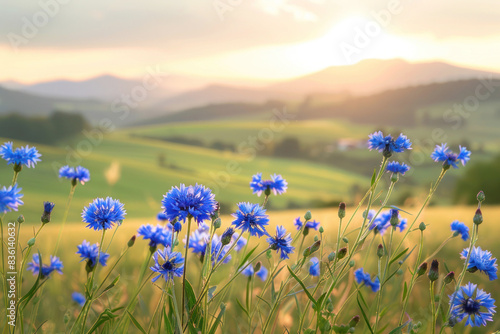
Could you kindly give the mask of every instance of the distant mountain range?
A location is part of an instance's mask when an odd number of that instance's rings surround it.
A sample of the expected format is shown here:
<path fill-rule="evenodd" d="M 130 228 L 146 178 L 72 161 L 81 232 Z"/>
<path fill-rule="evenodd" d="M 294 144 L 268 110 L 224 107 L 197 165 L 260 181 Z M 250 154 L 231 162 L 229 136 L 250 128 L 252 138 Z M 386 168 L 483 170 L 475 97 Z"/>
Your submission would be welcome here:
<path fill-rule="evenodd" d="M 159 87 L 148 92 L 148 96 L 134 107 L 138 112 L 129 120 L 141 121 L 188 109 L 200 109 L 211 104 L 262 104 L 274 100 L 300 102 L 307 96 L 326 96 L 328 100 L 343 100 L 351 97 L 372 95 L 388 90 L 420 85 L 484 77 L 491 75 L 500 78 L 500 74 L 460 67 L 438 62 L 412 63 L 396 59 L 394 60 L 366 60 L 350 66 L 333 66 L 312 74 L 259 87 L 253 83 L 238 82 L 225 80 L 212 82 L 208 79 L 174 75 L 165 76 Z M 144 85 L 142 79 L 125 79 L 107 75 L 81 81 L 58 80 L 26 85 L 12 81 L 0 82 L 0 113 L 17 112 L 32 115 L 44 115 L 55 109 L 82 112 L 92 121 L 110 111 L 112 103 L 118 101 L 124 95 L 130 95 L 134 88 Z"/>
<path fill-rule="evenodd" d="M 448 120 L 443 119 L 443 112 L 447 109 L 452 109 L 454 104 L 462 105 L 466 96 L 474 96 L 480 81 L 475 80 L 463 80 L 414 86 L 388 90 L 370 95 L 362 96 L 354 96 L 348 95 L 337 98 L 323 94 L 311 95 L 303 100 L 300 104 L 288 104 L 288 108 L 297 115 L 297 120 L 323 119 L 347 119 L 353 122 L 377 125 L 398 126 L 411 127 L 417 125 L 436 125 L 456 122 L 457 113 L 448 115 Z M 284 103 L 272 102 L 260 104 L 236 103 L 214 104 L 192 108 L 143 121 L 137 124 L 144 125 L 178 122 L 240 120 L 268 119 L 272 109 L 282 107 Z M 497 104 L 500 117 L 500 89 L 494 89 L 500 86 L 500 80 L 496 79 L 490 82 L 494 90 L 488 97 L 487 102 Z M 435 107 L 442 111 L 437 118 L 431 109 L 437 111 Z M 416 113 L 428 109 L 424 114 Z M 486 92 L 486 87 L 481 90 Z"/>

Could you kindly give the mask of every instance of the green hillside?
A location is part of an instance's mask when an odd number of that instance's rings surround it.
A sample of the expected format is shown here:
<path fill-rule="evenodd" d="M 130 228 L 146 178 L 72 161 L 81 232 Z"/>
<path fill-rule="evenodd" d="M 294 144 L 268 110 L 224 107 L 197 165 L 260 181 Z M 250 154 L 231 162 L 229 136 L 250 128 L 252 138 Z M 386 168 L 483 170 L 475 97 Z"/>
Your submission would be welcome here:
<path fill-rule="evenodd" d="M 152 219 L 159 210 L 162 197 L 173 185 L 202 183 L 212 188 L 226 211 L 233 210 L 228 206 L 240 201 L 256 201 L 248 185 L 253 174 L 262 172 L 266 175 L 280 172 L 287 180 L 291 188 L 286 197 L 277 197 L 272 199 L 271 206 L 277 208 L 285 208 L 293 202 L 304 206 L 309 205 L 311 201 L 339 201 L 354 184 L 366 184 L 368 178 L 335 167 L 295 160 L 258 157 L 249 160 L 248 156 L 196 147 L 131 137 L 117 133 L 109 136 L 79 163 L 91 170 L 91 181 L 83 186 L 78 185 L 69 221 L 78 221 L 80 210 L 95 197 L 111 196 L 119 199 L 124 203 L 130 218 L 148 217 Z M 60 220 L 70 186 L 68 181 L 59 180 L 57 171 L 60 166 L 75 160 L 75 155 L 68 156 L 67 147 L 36 146 L 42 154 L 42 161 L 33 169 L 24 168 L 17 181 L 23 189 L 24 199 L 27 204 L 21 211 L 29 222 L 39 221 L 43 200 L 56 202 L 55 219 Z M 10 185 L 12 174 L 12 166 L 7 166 L 4 161 L 0 166 L 0 185 Z M 228 161 L 233 164 L 228 174 L 227 169 Z M 16 141 L 15 147 L 26 143 Z M 231 178 L 226 181 L 227 174 Z"/>

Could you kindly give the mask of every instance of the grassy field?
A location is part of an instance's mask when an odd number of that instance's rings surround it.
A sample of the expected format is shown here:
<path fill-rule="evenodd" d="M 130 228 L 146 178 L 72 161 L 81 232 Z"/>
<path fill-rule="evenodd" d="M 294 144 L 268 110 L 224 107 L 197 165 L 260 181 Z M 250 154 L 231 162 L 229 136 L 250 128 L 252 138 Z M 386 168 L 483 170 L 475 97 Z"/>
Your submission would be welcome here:
<path fill-rule="evenodd" d="M 83 223 L 74 222 L 65 227 L 58 254 L 64 263 L 64 275 L 55 274 L 46 284 L 39 311 L 38 323 L 50 319 L 43 327 L 45 333 L 51 333 L 57 330 L 63 330 L 63 315 L 67 313 L 72 315 L 79 309 L 71 300 L 71 292 L 76 291 L 81 292 L 86 277 L 83 263 L 79 262 L 75 247 L 85 239 L 93 243 L 100 241 L 100 233 L 85 228 Z M 417 223 L 423 221 L 429 225 L 424 233 L 425 241 L 424 257 L 434 252 L 440 243 L 451 234 L 449 225 L 455 218 L 471 226 L 475 207 L 460 207 L 432 207 L 426 210 Z M 118 298 L 123 303 L 132 292 L 137 280 L 139 269 L 147 254 L 147 242 L 137 239 L 136 243 L 112 276 L 121 275 L 118 289 L 120 293 L 108 298 Z M 500 207 L 490 207 L 483 207 L 484 222 L 480 229 L 478 244 L 484 249 L 492 251 L 494 256 L 500 255 L 500 247 L 492 235 L 496 235 L 499 223 Z M 117 229 L 108 252 L 112 255 L 107 263 L 113 263 L 130 238 L 141 224 L 153 222 L 149 219 L 126 219 L 123 224 Z M 336 215 L 336 208 L 312 210 L 313 218 L 319 220 L 325 229 L 324 237 L 326 242 L 323 251 L 323 260 L 334 248 L 338 219 Z M 411 300 L 411 313 L 416 321 L 422 321 L 425 325 L 429 312 L 428 281 L 425 276 L 418 283 Z M 441 272 L 444 273 L 443 262 L 452 270 L 459 272 L 463 262 L 459 258 L 459 252 L 469 244 L 455 237 L 435 257 L 441 261 Z M 136 313 L 138 320 L 146 324 L 159 297 L 158 290 L 154 285 L 148 283 L 141 297 Z M 60 228 L 56 220 L 44 227 L 37 241 L 34 251 L 38 250 L 45 255 L 51 254 Z M 225 321 L 226 331 L 232 328 L 231 333 L 246 333 L 246 325 L 242 324 L 244 317 L 237 305 L 229 303 Z M 289 229 L 293 229 L 293 219 L 304 214 L 303 209 L 290 211 L 270 212 L 271 223 L 268 230 L 272 231 L 276 225 L 284 225 Z M 282 326 L 286 326 L 293 332 L 295 314 L 293 310 L 294 298 L 286 300 L 279 317 L 276 333 L 283 333 Z M 497 283 L 488 281 L 483 274 L 466 274 L 466 282 L 470 280 L 481 285 L 486 291 L 491 292 L 496 299 L 500 299 L 500 291 L 496 290 Z M 375 246 L 370 249 L 365 245 L 367 259 L 356 256 L 354 270 L 366 261 L 365 269 L 376 273 Z M 400 284 L 391 284 L 387 293 L 392 294 L 396 300 L 401 297 L 401 288 L 403 280 L 408 280 L 410 275 L 407 270 L 397 279 Z M 199 279 L 200 264 L 193 257 L 188 272 L 188 278 L 195 286 Z M 224 282 L 237 260 L 233 259 L 231 263 L 224 266 L 214 280 L 214 285 Z M 21 230 L 21 245 L 25 243 L 32 235 L 32 231 L 38 225 L 24 224 Z M 418 231 L 412 234 L 407 246 L 412 247 L 418 239 Z M 222 230 L 232 222 L 231 216 L 223 216 Z M 107 300 L 103 298 L 96 305 L 97 312 L 107 305 Z M 244 299 L 244 290 L 233 290 L 233 296 Z M 264 247 L 265 239 L 251 240 L 251 244 Z M 28 288 L 34 279 L 28 272 L 24 287 Z M 304 245 L 309 246 L 317 232 L 307 236 Z M 362 217 L 359 213 L 353 223 L 352 228 L 359 226 Z M 500 326 L 500 320 L 488 326 L 489 332 Z M 332 292 L 339 300 L 342 296 L 342 285 L 339 289 Z M 373 296 L 366 290 L 365 295 L 369 304 L 373 301 Z M 255 282 L 255 294 L 261 290 L 262 282 Z M 347 312 L 343 316 L 345 321 L 354 315 Z M 298 294 L 299 301 L 306 302 L 304 294 Z M 104 246 L 111 240 L 112 233 L 108 233 Z M 268 267 L 274 262 L 269 263 L 263 256 L 263 264 Z M 407 207 L 408 212 L 415 213 L 416 208 Z M 350 308 L 357 310 L 355 302 L 351 302 Z M 347 207 L 348 218 L 354 209 Z M 309 277 L 306 281 L 313 285 L 315 281 Z M 374 245 L 382 242 L 377 235 Z M 245 278 L 241 277 L 238 282 L 245 284 Z M 485 333 L 483 328 L 473 333 Z M 107 269 L 103 269 L 100 274 L 101 278 Z M 413 263 L 414 255 L 408 262 Z M 446 292 L 451 293 L 451 285 Z M 405 215 L 410 221 L 412 216 Z M 353 233 L 349 238 L 355 238 Z"/>
<path fill-rule="evenodd" d="M 129 137 L 125 134 L 117 133 L 108 136 L 98 145 L 92 147 L 91 153 L 82 156 L 82 161 L 77 162 L 91 171 L 91 181 L 83 186 L 78 185 L 73 204 L 76 209 L 71 212 L 69 217 L 70 221 L 77 221 L 82 210 L 93 198 L 110 196 L 120 199 L 124 204 L 130 218 L 147 217 L 153 218 L 160 209 L 162 197 L 173 185 L 201 183 L 211 188 L 226 211 L 232 210 L 235 203 L 241 201 L 248 201 L 253 199 L 249 186 L 252 175 L 262 171 L 265 177 L 275 173 L 281 174 L 287 179 L 290 189 L 286 197 L 279 197 L 271 202 L 274 207 L 283 208 L 291 201 L 305 205 L 311 200 L 338 201 L 343 199 L 347 190 L 354 185 L 367 184 L 367 177 L 334 167 L 303 161 L 265 157 L 255 157 L 178 144 Z M 63 209 L 66 203 L 70 187 L 69 181 L 58 179 L 58 167 L 76 160 L 74 155 L 68 156 L 67 148 L 36 145 L 42 156 L 42 160 L 35 169 L 24 168 L 19 176 L 18 183 L 23 189 L 25 205 L 21 210 L 29 222 L 39 222 L 43 201 L 51 201 L 55 203 L 54 217 L 58 219 L 62 217 Z M 12 174 L 12 167 L 0 162 L 1 185 L 10 185 Z M 165 163 L 161 166 L 158 161 L 160 155 L 165 156 Z M 14 146 L 26 144 L 17 141 Z M 11 213 L 10 218 L 16 218 Z"/>

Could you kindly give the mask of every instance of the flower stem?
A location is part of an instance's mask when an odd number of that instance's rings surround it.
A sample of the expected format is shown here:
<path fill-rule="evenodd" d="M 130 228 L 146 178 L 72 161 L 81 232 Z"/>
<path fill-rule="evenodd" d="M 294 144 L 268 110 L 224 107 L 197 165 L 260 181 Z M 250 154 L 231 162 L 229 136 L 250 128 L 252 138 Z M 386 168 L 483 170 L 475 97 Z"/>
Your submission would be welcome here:
<path fill-rule="evenodd" d="M 391 250 L 394 231 L 396 227 L 391 225 L 390 230 L 390 234 L 389 241 L 387 249 L 388 255 L 387 253 L 386 260 L 384 270 L 382 277 L 380 277 L 381 282 L 380 287 L 380 289 L 378 293 L 378 298 L 376 310 L 376 318 L 374 328 L 374 332 L 376 333 L 379 322 L 380 314 L 380 306 L 387 277 L 389 266 L 389 260 L 391 256 Z"/>
<path fill-rule="evenodd" d="M 430 201 L 434 193 L 437 189 L 445 174 L 447 170 L 443 168 L 436 182 L 432 188 L 431 188 L 429 193 L 426 199 L 420 209 L 418 213 L 414 219 L 412 223 L 407 229 L 404 235 L 396 248 L 393 253 L 393 254 L 397 254 L 398 251 L 407 237 L 410 232 L 411 232 L 414 225 L 420 216 L 424 209 Z"/>
<path fill-rule="evenodd" d="M 189 242 L 191 227 L 192 218 L 190 215 L 188 218 L 188 223 L 186 241 L 185 251 L 184 258 L 184 266 L 182 282 L 182 286 L 181 307 L 181 326 L 184 326 L 185 300 L 185 292 L 186 274 L 188 267 L 188 256 Z M 189 320 L 189 316 L 188 314 L 188 319 L 185 321 L 188 322 Z"/>
<path fill-rule="evenodd" d="M 420 260 L 422 255 L 423 247 L 423 239 L 424 241 L 423 231 L 421 231 L 420 243 L 419 248 L 419 252 L 413 269 L 413 273 L 411 278 L 409 287 L 406 296 L 398 325 L 399 326 L 401 326 L 403 322 L 405 312 L 407 308 L 409 300 L 409 297 L 416 282 L 416 275 L 418 268 L 420 264 Z"/>
<path fill-rule="evenodd" d="M 467 257 L 464 263 L 463 269 L 462 270 L 457 280 L 453 296 L 453 298 L 450 303 L 447 314 L 447 320 L 449 319 L 452 307 L 454 303 L 458 290 L 459 290 L 463 280 L 469 264 L 471 254 L 474 246 L 477 240 L 478 229 L 478 225 L 474 224 L 472 233 Z"/>
<path fill-rule="evenodd" d="M 434 284 L 436 282 L 432 281 L 430 283 L 430 295 L 431 301 L 432 319 L 432 334 L 435 334 L 436 312 L 435 307 L 436 307 L 435 303 Z"/>
<path fill-rule="evenodd" d="M 68 198 L 61 225 L 58 236 L 53 253 L 54 257 L 56 255 L 62 235 L 64 227 L 66 223 L 70 208 L 73 197 L 75 192 L 76 186 L 76 184 L 71 186 L 70 192 Z"/>

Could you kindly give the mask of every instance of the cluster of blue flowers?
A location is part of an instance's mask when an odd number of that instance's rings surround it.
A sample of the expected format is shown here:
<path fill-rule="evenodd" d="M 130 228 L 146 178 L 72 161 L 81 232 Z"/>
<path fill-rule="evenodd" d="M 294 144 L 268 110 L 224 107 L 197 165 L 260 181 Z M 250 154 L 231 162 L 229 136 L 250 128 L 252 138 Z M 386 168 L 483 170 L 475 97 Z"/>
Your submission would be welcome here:
<path fill-rule="evenodd" d="M 74 181 L 76 186 L 76 182 L 80 182 L 83 186 L 86 182 L 90 182 L 90 174 L 89 170 L 81 166 L 78 166 L 75 168 L 68 166 L 64 166 L 60 168 L 59 173 L 59 177 L 61 178 L 65 178 Z"/>
<path fill-rule="evenodd" d="M 4 187 L 0 189 L 0 213 L 4 213 L 12 211 L 18 211 L 19 206 L 24 204 L 21 198 L 24 196 L 20 192 L 22 189 L 15 185 L 8 188 Z"/>
<path fill-rule="evenodd" d="M 253 191 L 253 193 L 259 196 L 263 193 L 269 192 L 273 192 L 274 195 L 280 195 L 286 192 L 288 184 L 286 180 L 280 175 L 275 174 L 271 175 L 271 180 L 262 180 L 262 173 L 258 173 L 253 176 L 251 181 L 250 186 Z"/>
<path fill-rule="evenodd" d="M 50 261 L 48 264 L 42 263 L 41 266 L 40 260 L 39 253 L 34 253 L 32 262 L 28 263 L 27 270 L 31 270 L 35 276 L 40 274 L 40 270 L 42 278 L 46 278 L 50 276 L 51 273 L 55 271 L 62 274 L 63 263 L 58 257 L 54 256 L 50 256 Z"/>
<path fill-rule="evenodd" d="M 13 164 L 16 166 L 20 166 L 24 165 L 30 168 L 34 168 L 37 162 L 42 161 L 38 158 L 42 157 L 35 147 L 31 147 L 27 146 L 13 149 L 13 142 L 5 142 L 0 148 L 0 157 L 7 161 L 7 164 Z"/>
<path fill-rule="evenodd" d="M 385 232 L 391 225 L 391 219 L 393 212 L 398 210 L 391 209 L 381 212 L 374 220 L 373 218 L 376 213 L 374 210 L 371 210 L 368 215 L 368 219 L 371 223 L 368 229 L 373 230 L 383 236 Z M 407 222 L 407 218 L 400 218 L 399 212 L 397 212 L 398 222 L 395 226 L 401 232 L 406 228 Z"/>
<path fill-rule="evenodd" d="M 318 222 L 315 220 L 308 220 L 305 225 L 304 229 L 313 229 L 317 231 L 320 226 L 320 222 Z M 297 230 L 301 230 L 304 224 L 301 220 L 301 217 L 297 217 L 294 222 L 294 224 Z"/>
<path fill-rule="evenodd" d="M 380 280 L 378 276 L 377 276 L 372 280 L 369 274 L 364 272 L 363 268 L 358 268 L 354 273 L 356 281 L 359 284 L 363 284 L 366 286 L 370 287 L 373 292 L 377 292 L 380 288 Z"/>
<path fill-rule="evenodd" d="M 411 142 L 405 135 L 401 134 L 395 139 L 390 134 L 384 137 L 383 132 L 379 131 L 374 133 L 369 136 L 368 146 L 370 150 L 377 150 L 382 153 L 383 153 L 386 158 L 390 157 L 394 153 L 400 153 L 410 149 L 412 144 Z"/>
<path fill-rule="evenodd" d="M 139 228 L 137 232 L 139 236 L 142 236 L 144 240 L 149 240 L 149 246 L 155 248 L 159 245 L 167 246 L 171 246 L 172 240 L 172 232 L 167 228 L 161 225 L 153 226 L 149 224 L 147 225 L 143 225 Z"/>
<path fill-rule="evenodd" d="M 109 254 L 104 252 L 99 252 L 99 246 L 97 243 L 92 245 L 88 241 L 84 240 L 81 245 L 78 245 L 77 248 L 78 249 L 77 254 L 79 254 L 82 259 L 81 261 L 86 260 L 89 268 L 93 268 L 97 263 L 101 264 L 102 266 L 106 266 L 107 261 L 109 257 Z M 96 259 L 99 255 L 99 260 Z"/>
<path fill-rule="evenodd" d="M 244 268 L 241 273 L 246 276 L 250 278 L 252 278 L 254 275 L 261 279 L 262 281 L 266 281 L 268 276 L 268 269 L 267 269 L 262 265 L 261 264 L 259 270 L 255 273 L 255 268 L 251 265 L 247 263 L 244 266 Z"/>

